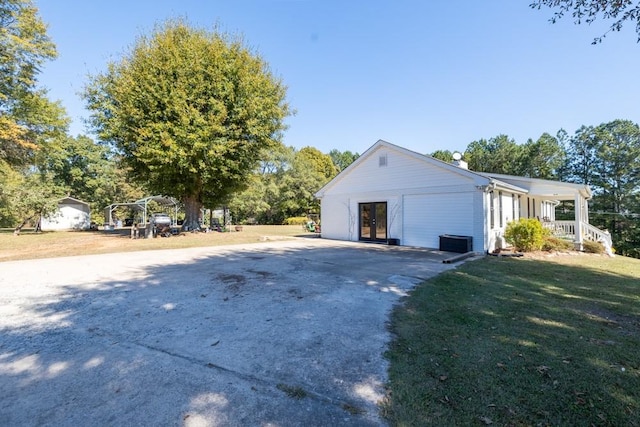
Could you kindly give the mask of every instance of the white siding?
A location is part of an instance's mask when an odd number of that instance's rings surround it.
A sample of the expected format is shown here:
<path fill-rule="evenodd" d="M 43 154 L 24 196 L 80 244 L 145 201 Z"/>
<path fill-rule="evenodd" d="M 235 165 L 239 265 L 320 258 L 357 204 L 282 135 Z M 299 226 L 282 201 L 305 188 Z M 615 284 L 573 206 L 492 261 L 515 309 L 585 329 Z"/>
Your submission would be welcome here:
<path fill-rule="evenodd" d="M 321 201 L 321 223 L 322 237 L 327 238 L 341 240 L 357 240 L 358 236 L 357 231 L 358 223 L 357 210 L 350 209 L 348 197 L 330 196 L 325 196 Z"/>
<path fill-rule="evenodd" d="M 474 193 L 449 193 L 418 195 L 409 195 L 404 197 L 404 216 L 403 245 L 435 248 L 439 248 L 439 235 L 448 234 L 470 236 L 474 237 L 474 248 L 478 238 L 483 239 L 481 233 L 478 237 L 475 228 L 473 200 Z M 482 246 L 482 240 L 480 240 L 480 246 Z"/>
<path fill-rule="evenodd" d="M 80 204 L 60 204 L 57 212 L 54 213 L 47 217 L 41 217 L 41 227 L 43 231 L 68 230 L 85 230 L 90 228 L 90 211 L 88 206 Z"/>
<path fill-rule="evenodd" d="M 468 185 L 472 180 L 434 165 L 427 165 L 423 162 L 397 151 L 381 147 L 360 163 L 354 173 L 348 173 L 329 189 L 329 193 L 333 195 L 340 194 L 361 194 L 374 191 L 379 192 L 397 191 L 401 188 L 404 193 L 413 190 L 419 192 L 421 188 L 444 187 L 453 187 L 461 185 Z M 386 166 L 379 166 L 379 156 L 386 156 Z"/>

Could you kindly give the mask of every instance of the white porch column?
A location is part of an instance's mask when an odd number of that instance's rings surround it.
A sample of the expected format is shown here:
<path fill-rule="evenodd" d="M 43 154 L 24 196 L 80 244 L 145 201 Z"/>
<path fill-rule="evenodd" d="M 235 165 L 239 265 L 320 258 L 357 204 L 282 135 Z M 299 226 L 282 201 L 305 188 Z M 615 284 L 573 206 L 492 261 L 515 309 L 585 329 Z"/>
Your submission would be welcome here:
<path fill-rule="evenodd" d="M 588 201 L 586 198 L 583 198 L 583 222 L 588 223 L 589 223 Z"/>
<path fill-rule="evenodd" d="M 583 216 L 583 199 L 580 193 L 576 192 L 574 203 L 575 205 L 575 215 L 574 213 L 575 221 L 574 228 L 575 238 L 574 243 L 576 250 L 583 250 L 582 243 L 583 242 L 581 224 Z"/>

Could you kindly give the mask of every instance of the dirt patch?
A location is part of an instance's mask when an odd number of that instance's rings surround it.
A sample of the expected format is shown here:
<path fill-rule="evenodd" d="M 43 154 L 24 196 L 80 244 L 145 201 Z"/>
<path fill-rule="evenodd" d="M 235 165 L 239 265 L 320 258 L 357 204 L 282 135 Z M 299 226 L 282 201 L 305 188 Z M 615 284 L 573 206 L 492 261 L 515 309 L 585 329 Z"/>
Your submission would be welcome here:
<path fill-rule="evenodd" d="M 225 290 L 232 292 L 236 292 L 240 291 L 247 281 L 247 279 L 245 276 L 238 274 L 218 274 L 217 279 L 226 285 Z"/>
<path fill-rule="evenodd" d="M 583 256 L 592 257 L 603 257 L 607 255 L 589 253 L 574 251 L 533 251 L 531 252 L 523 252 L 523 256 L 524 258 L 541 260 L 546 259 L 558 257 L 565 257 L 578 256 L 585 257 Z"/>

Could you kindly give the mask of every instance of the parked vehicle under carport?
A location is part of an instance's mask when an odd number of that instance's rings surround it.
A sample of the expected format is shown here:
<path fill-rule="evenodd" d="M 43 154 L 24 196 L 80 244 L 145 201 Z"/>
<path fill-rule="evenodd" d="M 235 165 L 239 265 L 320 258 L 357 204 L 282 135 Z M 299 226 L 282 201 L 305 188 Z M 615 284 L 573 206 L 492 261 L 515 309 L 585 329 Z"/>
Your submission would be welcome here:
<path fill-rule="evenodd" d="M 151 232 L 153 237 L 156 237 L 159 233 L 161 236 L 168 237 L 171 235 L 171 220 L 170 216 L 164 213 L 155 213 L 150 216 L 149 221 Z"/>

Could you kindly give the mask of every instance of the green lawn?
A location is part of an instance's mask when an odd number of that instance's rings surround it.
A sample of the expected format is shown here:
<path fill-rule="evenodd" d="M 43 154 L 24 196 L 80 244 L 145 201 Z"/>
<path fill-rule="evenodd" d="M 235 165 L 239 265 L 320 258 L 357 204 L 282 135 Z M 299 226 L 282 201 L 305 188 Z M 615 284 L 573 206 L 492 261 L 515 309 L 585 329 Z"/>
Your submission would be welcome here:
<path fill-rule="evenodd" d="M 514 259 L 490 257 L 466 264 L 420 285 L 392 314 L 392 327 L 395 337 L 387 354 L 390 364 L 390 380 L 387 400 L 381 410 L 392 425 L 447 426 L 473 425 L 522 426 L 640 426 L 640 260 L 622 257 L 610 258 L 592 255 L 567 256 L 544 259 Z"/>

